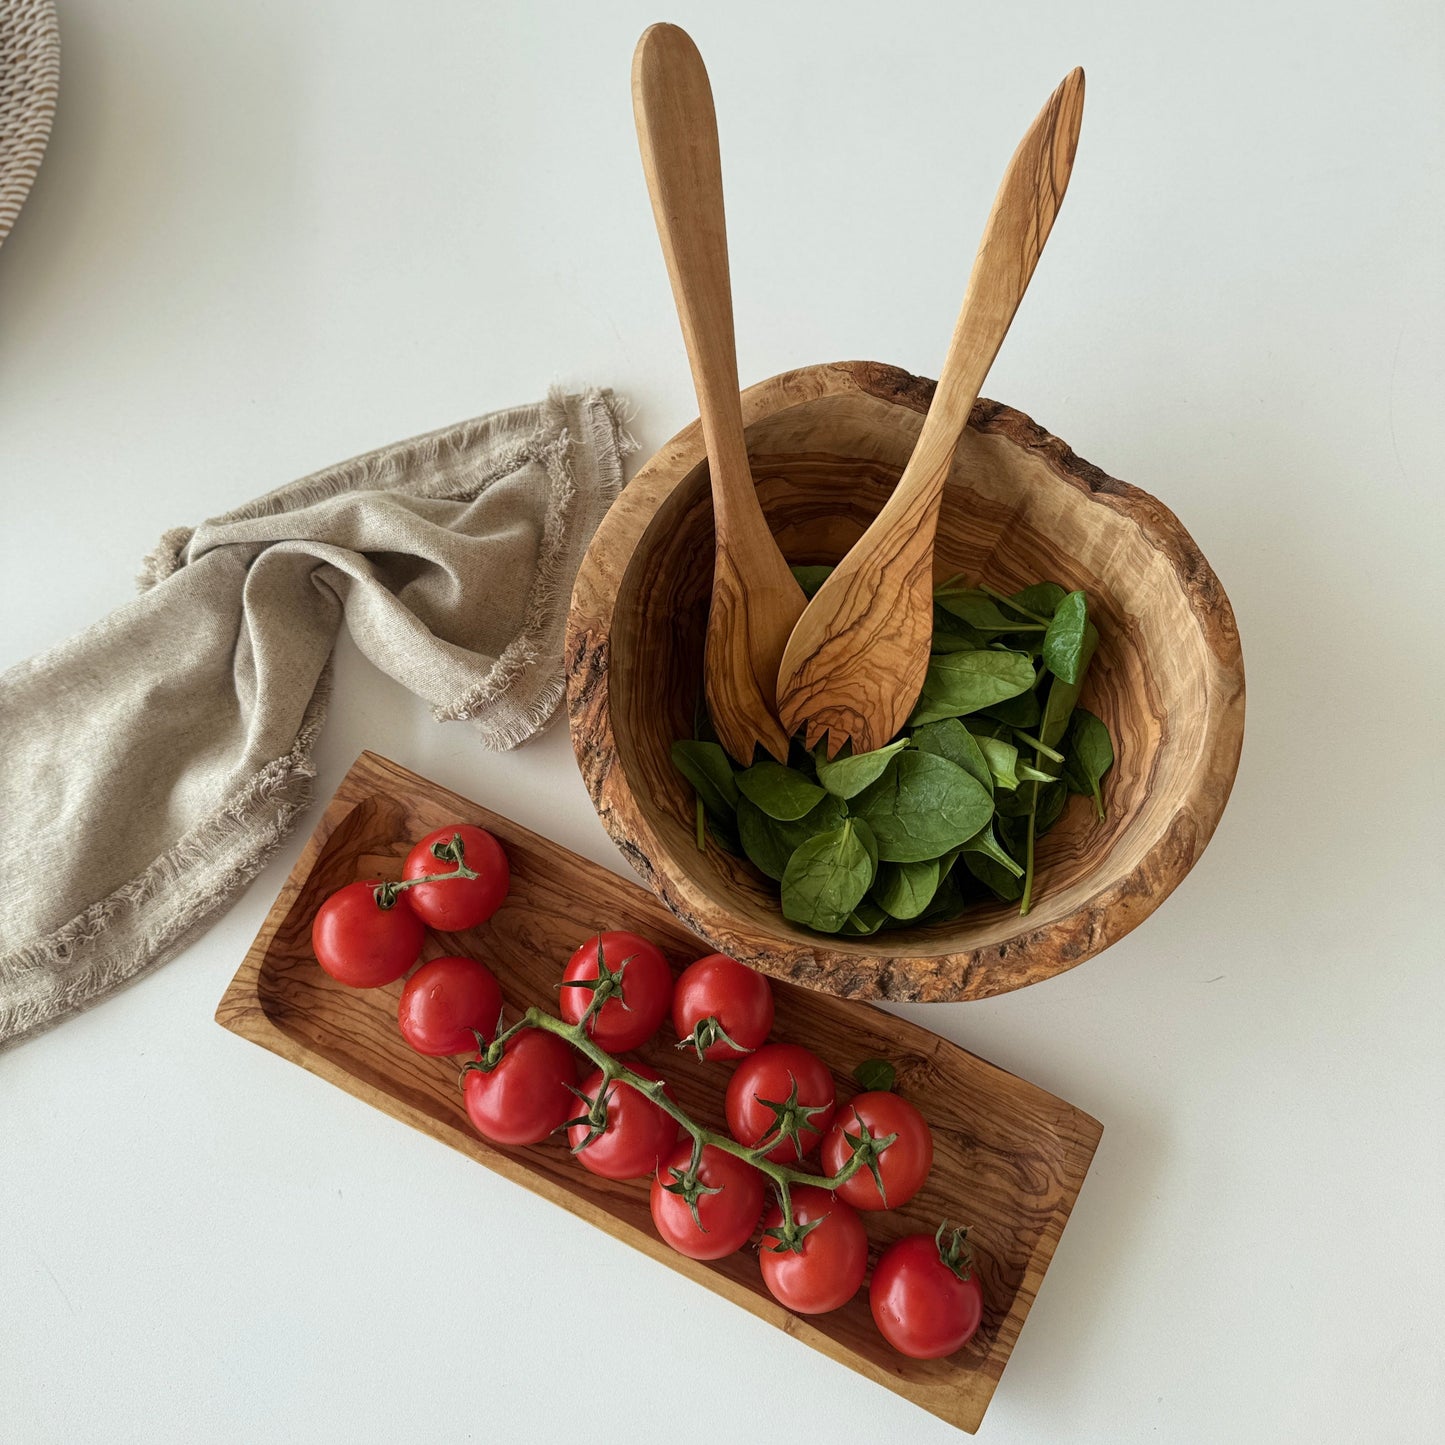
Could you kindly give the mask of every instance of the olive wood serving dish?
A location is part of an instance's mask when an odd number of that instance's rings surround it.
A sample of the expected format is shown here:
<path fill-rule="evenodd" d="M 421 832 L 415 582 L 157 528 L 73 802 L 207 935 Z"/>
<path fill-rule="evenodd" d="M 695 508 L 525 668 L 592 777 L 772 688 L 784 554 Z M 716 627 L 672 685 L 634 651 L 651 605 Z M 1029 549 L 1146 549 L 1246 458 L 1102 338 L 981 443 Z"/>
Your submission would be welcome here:
<path fill-rule="evenodd" d="M 569 615 L 566 646 L 570 725 L 579 767 L 602 822 L 634 868 L 688 929 L 766 973 L 846 997 L 933 1001 L 981 998 L 1032 984 L 1079 964 L 1126 934 L 1156 909 L 1195 864 L 1218 824 L 1237 770 L 1244 725 L 1244 672 L 1234 615 L 1220 581 L 1174 513 L 1146 492 L 1104 474 L 1017 410 L 982 399 L 975 404 L 944 485 L 934 552 L 935 580 L 960 573 L 1006 592 L 1042 579 L 1085 590 L 1101 637 L 1080 701 L 1109 725 L 1118 759 L 1104 783 L 1109 816 L 1097 824 L 1087 799 L 1076 798 L 1039 845 L 1033 910 L 1024 918 L 1012 904 L 982 903 L 954 922 L 856 937 L 822 937 L 783 919 L 775 886 L 744 859 L 695 845 L 693 791 L 670 762 L 672 741 L 693 735 L 714 537 L 706 457 L 698 423 L 683 429 L 644 465 L 603 519 L 579 571 Z M 844 556 L 887 501 L 917 442 L 935 383 L 878 362 L 844 362 L 807 367 L 760 382 L 742 395 L 744 430 L 760 502 L 785 556 L 794 564 L 832 563 Z"/>
<path fill-rule="evenodd" d="M 399 877 L 409 843 L 447 822 L 479 823 L 500 838 L 512 865 L 511 893 L 499 914 L 476 931 L 443 937 L 429 934 L 424 957 L 463 951 L 485 960 L 501 981 L 509 1013 L 533 1005 L 554 1009 L 560 968 L 591 925 L 632 929 L 655 940 L 678 969 L 706 951 L 646 890 L 376 755 L 364 753 L 342 782 L 218 1007 L 216 1021 L 552 1201 L 963 1430 L 976 1430 L 1036 1295 L 1101 1136 L 1101 1125 L 1078 1109 L 911 1023 L 868 1006 L 777 983 L 775 1037 L 806 1044 L 832 1066 L 842 1099 L 858 1091 L 850 1071 L 866 1058 L 887 1057 L 898 1066 L 898 1089 L 920 1107 L 935 1131 L 935 1165 L 925 1189 L 905 1208 L 868 1217 L 871 1257 L 900 1234 L 935 1229 L 942 1217 L 972 1225 L 985 1301 L 984 1323 L 971 1342 L 951 1360 L 909 1361 L 887 1347 L 873 1325 L 865 1288 L 841 1310 L 811 1318 L 792 1316 L 766 1293 L 752 1246 L 714 1265 L 688 1260 L 667 1247 L 652 1230 L 648 1183 L 599 1180 L 573 1161 L 558 1140 L 512 1151 L 490 1147 L 469 1126 L 458 1086 L 458 1060 L 419 1057 L 400 1038 L 395 1017 L 401 985 L 358 991 L 334 982 L 313 959 L 309 930 L 318 905 L 331 891 L 364 876 Z M 666 1073 L 682 1106 L 695 1118 L 721 1128 L 728 1068 L 676 1050 L 667 1025 L 640 1056 Z"/>

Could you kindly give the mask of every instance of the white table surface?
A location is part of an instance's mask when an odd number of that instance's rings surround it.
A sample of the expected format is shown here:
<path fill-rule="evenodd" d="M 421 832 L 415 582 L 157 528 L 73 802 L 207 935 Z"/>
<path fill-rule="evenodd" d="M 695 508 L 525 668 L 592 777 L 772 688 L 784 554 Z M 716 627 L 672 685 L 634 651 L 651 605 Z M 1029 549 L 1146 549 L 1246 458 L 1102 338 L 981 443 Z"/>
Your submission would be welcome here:
<path fill-rule="evenodd" d="M 1432 0 L 1384 4 L 706 5 L 673 3 L 708 58 L 720 111 L 743 380 L 818 360 L 868 356 L 935 373 L 998 174 L 1025 122 L 1069 66 L 1085 64 L 1090 91 L 1075 181 L 1041 269 L 987 388 L 1179 512 L 1234 599 L 1249 669 L 1249 721 L 1239 783 L 1211 848 L 1163 910 L 1106 954 L 1044 985 L 986 1002 L 901 1011 L 1087 1109 L 1107 1126 L 1096 1161 L 982 1431 L 989 1441 L 1406 1441 L 1441 1438 L 1445 1149 L 1441 930 L 1440 643 L 1445 21 Z M 655 5 L 62 0 L 63 83 L 54 137 L 36 189 L 0 254 L 0 663 L 53 645 L 127 597 L 138 560 L 160 534 L 371 446 L 541 394 L 550 383 L 604 382 L 631 396 L 647 451 L 695 410 L 632 136 L 630 50 Z M 950 1441 L 952 1429 L 484 1169 L 213 1024 L 213 1012 L 320 807 L 207 937 L 136 987 L 0 1058 L 0 1441 L 675 1441 L 684 1400 L 708 1401 L 708 1439 Z M 324 799 L 363 746 L 385 753 L 621 872 L 558 729 L 514 755 L 493 755 L 380 676 L 343 640 L 317 792 Z M 577 1359 L 596 1347 L 608 1364 L 588 1393 Z"/>

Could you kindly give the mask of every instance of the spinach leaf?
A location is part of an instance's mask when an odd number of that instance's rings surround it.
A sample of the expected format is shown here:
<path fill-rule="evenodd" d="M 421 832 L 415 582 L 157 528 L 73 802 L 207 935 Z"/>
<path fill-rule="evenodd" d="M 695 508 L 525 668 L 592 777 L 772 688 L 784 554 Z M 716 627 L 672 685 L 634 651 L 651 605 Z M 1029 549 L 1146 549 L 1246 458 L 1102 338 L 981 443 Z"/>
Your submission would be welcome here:
<path fill-rule="evenodd" d="M 1043 624 L 1005 615 L 995 600 L 985 592 L 977 589 L 958 589 L 934 593 L 936 604 L 953 617 L 960 619 L 979 632 L 993 634 L 1035 630 L 1041 628 Z"/>
<path fill-rule="evenodd" d="M 969 872 L 1003 901 L 1012 902 L 1019 900 L 1023 890 L 1021 879 L 988 856 L 976 853 L 969 853 L 964 856 L 964 863 Z"/>
<path fill-rule="evenodd" d="M 907 728 L 913 730 L 949 718 L 957 718 L 955 710 L 946 704 L 941 704 L 931 700 L 925 691 L 920 697 L 908 721 Z"/>
<path fill-rule="evenodd" d="M 872 899 L 891 916 L 898 919 L 913 919 L 925 911 L 936 892 L 940 876 L 939 860 L 931 859 L 922 861 L 901 863 L 887 862 L 881 864 L 871 892 Z"/>
<path fill-rule="evenodd" d="M 1040 835 L 1055 824 L 1063 813 L 1069 795 L 1067 787 L 1060 781 L 1055 781 L 1046 786 L 1038 785 L 1038 799 L 1035 817 L 1035 834 Z"/>
<path fill-rule="evenodd" d="M 860 1063 L 852 1072 L 852 1076 L 866 1092 L 890 1092 L 895 1086 L 897 1075 L 896 1067 L 887 1060 L 875 1058 Z"/>
<path fill-rule="evenodd" d="M 850 799 L 880 777 L 892 757 L 908 745 L 906 739 L 901 739 L 886 746 L 869 752 L 840 758 L 830 762 L 822 755 L 817 762 L 817 781 L 830 793 L 844 799 Z"/>
<path fill-rule="evenodd" d="M 933 656 L 957 652 L 979 650 L 979 645 L 973 638 L 961 632 L 951 629 L 941 629 L 935 628 L 929 650 Z"/>
<path fill-rule="evenodd" d="M 868 936 L 877 932 L 889 919 L 889 915 L 880 907 L 866 897 L 857 906 L 842 926 L 842 933 L 852 936 Z"/>
<path fill-rule="evenodd" d="M 783 822 L 794 821 L 806 815 L 824 797 L 824 790 L 796 771 L 771 760 L 763 760 L 737 775 L 737 786 L 740 792 L 770 817 Z"/>
<path fill-rule="evenodd" d="M 876 876 L 876 872 L 879 866 L 879 856 L 877 839 L 867 820 L 861 817 L 852 817 L 852 822 L 858 837 L 869 857 L 871 869 L 870 884 Z"/>
<path fill-rule="evenodd" d="M 1035 682 L 1034 668 L 1026 656 L 1011 651 L 986 649 L 975 651 L 950 653 L 932 657 L 927 670 L 922 696 L 923 710 L 942 716 L 958 716 L 983 710 L 1031 689 Z"/>
<path fill-rule="evenodd" d="M 987 857 L 1014 876 L 1022 878 L 1024 870 L 1001 845 L 995 835 L 992 821 L 961 846 L 961 852 Z"/>
<path fill-rule="evenodd" d="M 1030 689 L 983 710 L 985 717 L 1015 727 L 1028 728 L 1037 724 L 1040 717 L 1040 704 L 1037 694 Z"/>
<path fill-rule="evenodd" d="M 737 812 L 737 828 L 741 846 L 746 855 L 763 873 L 780 882 L 789 859 L 796 848 L 813 836 L 840 826 L 846 815 L 846 807 L 840 800 L 826 794 L 822 801 L 802 819 L 790 822 L 772 820 L 745 796 L 740 797 Z"/>
<path fill-rule="evenodd" d="M 1058 606 L 1045 634 L 1042 654 L 1045 663 L 1054 675 L 1067 684 L 1078 684 L 1089 659 L 1085 644 L 1089 624 L 1085 594 L 1080 590 L 1068 594 Z"/>
<path fill-rule="evenodd" d="M 1026 785 L 1014 791 L 1000 790 L 995 793 L 996 813 L 1002 827 L 1003 820 L 1022 819 L 1028 816 L 1032 803 L 1030 786 Z"/>
<path fill-rule="evenodd" d="M 869 824 L 877 840 L 880 860 L 891 862 L 913 862 L 936 858 L 966 840 L 987 823 L 994 809 L 988 790 L 961 767 L 937 755 L 909 749 L 891 760 L 883 776 L 853 800 L 853 812 Z"/>
<path fill-rule="evenodd" d="M 1000 739 L 981 737 L 976 740 L 997 787 L 1012 791 L 1017 789 L 1019 780 L 1016 771 L 1018 760 L 1018 750 L 1013 744 Z"/>
<path fill-rule="evenodd" d="M 706 819 L 707 834 L 726 852 L 737 857 L 745 856 L 736 824 L 736 818 L 723 819 L 709 814 Z"/>
<path fill-rule="evenodd" d="M 1062 775 L 1071 792 L 1092 796 L 1097 817 L 1101 820 L 1105 817 L 1100 781 L 1114 763 L 1114 755 L 1108 729 L 1102 721 L 1087 709 L 1075 708 L 1063 741 L 1066 761 Z"/>
<path fill-rule="evenodd" d="M 722 747 L 714 742 L 680 740 L 672 743 L 671 756 L 673 763 L 691 785 L 709 813 L 730 820 L 737 805 L 738 791 L 731 762 Z"/>
<path fill-rule="evenodd" d="M 1029 586 L 1009 595 L 1007 601 L 1015 605 L 1027 615 L 1032 615 L 1033 619 L 1047 621 L 1052 618 L 1067 594 L 1066 589 L 1054 582 L 1041 582 Z"/>
<path fill-rule="evenodd" d="M 841 929 L 868 890 L 873 871 L 869 856 L 850 819 L 845 819 L 842 826 L 811 838 L 795 850 L 780 882 L 783 917 L 820 932 L 831 933 Z"/>
<path fill-rule="evenodd" d="M 1047 772 L 1021 761 L 1017 766 L 1018 780 L 1046 783 L 1056 780 L 1057 774 Z"/>
<path fill-rule="evenodd" d="M 912 735 L 912 743 L 918 750 L 943 757 L 961 767 L 992 793 L 994 784 L 992 771 L 979 742 L 957 718 L 949 717 L 916 728 Z"/>
<path fill-rule="evenodd" d="M 811 599 L 834 569 L 833 565 L 821 565 L 811 566 L 792 566 L 791 571 L 807 599 Z"/>
<path fill-rule="evenodd" d="M 925 912 L 912 922 L 891 920 L 885 927 L 926 927 L 951 921 L 967 910 L 971 901 L 959 885 L 955 877 L 951 876 L 942 881 L 934 898 Z"/>
<path fill-rule="evenodd" d="M 1056 749 L 1062 739 L 1081 690 L 1088 666 L 1097 645 L 1098 635 L 1092 624 L 1087 624 L 1085 631 L 1083 655 L 1077 681 L 1071 684 L 1055 677 L 1049 686 L 1046 703 L 1038 723 L 1038 735 L 1045 745 Z"/>

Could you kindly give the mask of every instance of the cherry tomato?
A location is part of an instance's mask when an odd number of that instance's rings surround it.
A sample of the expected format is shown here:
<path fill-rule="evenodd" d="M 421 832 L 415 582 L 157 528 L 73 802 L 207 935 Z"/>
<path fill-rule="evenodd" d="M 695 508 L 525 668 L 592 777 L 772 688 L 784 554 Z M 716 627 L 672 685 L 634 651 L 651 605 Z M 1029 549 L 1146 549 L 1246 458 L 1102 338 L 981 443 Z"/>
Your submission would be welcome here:
<path fill-rule="evenodd" d="M 612 1085 L 605 1106 L 604 1129 L 587 1142 L 591 1127 L 587 1122 L 572 1123 L 568 1130 L 568 1141 L 577 1159 L 591 1172 L 607 1179 L 626 1180 L 654 1175 L 661 1159 L 670 1153 L 677 1139 L 678 1123 L 656 1103 L 630 1084 L 618 1081 Z M 582 1100 L 573 1115 L 585 1114 L 602 1089 L 604 1080 L 601 1070 L 593 1072 L 581 1086 Z M 633 1071 L 648 1079 L 660 1080 L 662 1076 L 642 1064 L 631 1065 Z M 664 1090 L 671 1100 L 671 1090 Z"/>
<path fill-rule="evenodd" d="M 615 1054 L 638 1048 L 652 1037 L 669 1011 L 673 987 L 671 970 L 662 952 L 647 940 L 629 931 L 607 931 L 591 938 L 574 953 L 565 968 L 558 1009 L 566 1022 L 577 1024 L 593 999 L 593 988 L 572 985 L 576 982 L 601 979 L 604 969 L 615 981 L 620 973 L 620 998 L 614 992 L 587 1024 L 587 1034 L 605 1051 Z"/>
<path fill-rule="evenodd" d="M 695 1221 L 684 1196 L 668 1186 L 680 1185 L 692 1158 L 693 1144 L 690 1139 L 679 1143 L 661 1164 L 651 1187 L 651 1212 L 659 1235 L 675 1250 L 695 1260 L 715 1260 L 734 1253 L 746 1243 L 758 1223 L 764 1205 L 764 1179 L 760 1172 L 735 1156 L 713 1146 L 704 1147 L 696 1178 L 703 1189 L 694 1200 L 699 1220 Z"/>
<path fill-rule="evenodd" d="M 867 1261 L 867 1235 L 861 1217 L 850 1205 L 813 1186 L 795 1186 L 790 1190 L 795 1222 L 810 1227 L 802 1239 L 799 1253 L 779 1244 L 778 1240 L 767 1236 L 766 1231 L 781 1226 L 782 1214 L 777 1203 L 770 1206 L 763 1220 L 765 1234 L 758 1258 L 766 1287 L 782 1305 L 798 1314 L 820 1314 L 840 1307 L 851 1299 L 863 1282 Z"/>
<path fill-rule="evenodd" d="M 866 1092 L 840 1109 L 822 1143 L 819 1165 L 824 1174 L 831 1177 L 841 1171 L 852 1156 L 854 1141 L 862 1141 L 865 1165 L 835 1190 L 836 1194 L 860 1210 L 880 1210 L 899 1207 L 916 1195 L 930 1173 L 933 1157 L 933 1140 L 929 1126 L 915 1106 L 892 1092 Z M 896 1134 L 896 1140 L 880 1153 L 873 1153 L 868 1141 Z M 868 1162 L 871 1155 L 883 1183 L 882 1194 Z"/>
<path fill-rule="evenodd" d="M 418 885 L 405 891 L 417 915 L 429 926 L 442 932 L 457 932 L 472 928 L 494 916 L 507 895 L 510 881 L 509 865 L 503 847 L 491 833 L 473 825 L 458 824 L 434 830 L 416 844 L 407 855 L 404 867 L 405 880 L 452 872 L 457 865 L 453 859 L 436 857 L 432 845 L 449 845 L 457 835 L 462 839 L 465 866 L 478 874 L 475 879 L 457 878 Z"/>
<path fill-rule="evenodd" d="M 312 928 L 313 951 L 324 970 L 343 984 L 355 987 L 374 987 L 389 984 L 402 976 L 419 957 L 426 929 L 403 893 L 387 909 L 380 906 L 375 895 L 381 880 L 363 880 L 348 885 L 329 896 L 317 911 Z"/>
<path fill-rule="evenodd" d="M 942 1228 L 936 1236 L 918 1234 L 901 1237 L 884 1251 L 874 1270 L 869 1293 L 871 1311 L 881 1333 L 897 1351 L 912 1358 L 933 1359 L 953 1354 L 975 1334 L 982 1317 L 983 1303 L 980 1282 L 962 1238 L 966 1231 L 954 1230 L 952 1240 L 944 1242 Z"/>
<path fill-rule="evenodd" d="M 771 986 L 765 976 L 725 955 L 715 953 L 697 960 L 680 974 L 673 996 L 672 1015 L 680 1046 L 690 1040 L 705 1060 L 736 1059 L 756 1049 L 765 1042 L 773 1024 L 774 1010 Z"/>
<path fill-rule="evenodd" d="M 507 1040 L 500 1059 L 491 1071 L 469 1068 L 464 1073 L 463 1093 L 468 1114 L 476 1130 L 490 1142 L 502 1145 L 525 1145 L 540 1142 L 572 1116 L 577 1100 L 570 1090 L 577 1077 L 576 1056 L 564 1039 L 540 1029 L 526 1028 Z"/>
<path fill-rule="evenodd" d="M 786 1130 L 790 1121 L 796 1128 L 796 1139 L 784 1137 L 764 1157 L 777 1162 L 793 1165 L 816 1150 L 834 1115 L 835 1093 L 832 1077 L 826 1066 L 809 1050 L 794 1044 L 776 1043 L 765 1046 L 743 1060 L 733 1073 L 725 1094 L 725 1112 L 730 1132 L 735 1140 L 750 1148 Z"/>
<path fill-rule="evenodd" d="M 476 1051 L 475 1030 L 489 1039 L 496 1033 L 502 1007 L 501 988 L 492 973 L 480 962 L 469 957 L 447 956 L 431 960 L 420 967 L 405 984 L 399 1001 L 398 1020 L 401 1033 L 413 1050 L 428 1056 L 443 1056 Z"/>

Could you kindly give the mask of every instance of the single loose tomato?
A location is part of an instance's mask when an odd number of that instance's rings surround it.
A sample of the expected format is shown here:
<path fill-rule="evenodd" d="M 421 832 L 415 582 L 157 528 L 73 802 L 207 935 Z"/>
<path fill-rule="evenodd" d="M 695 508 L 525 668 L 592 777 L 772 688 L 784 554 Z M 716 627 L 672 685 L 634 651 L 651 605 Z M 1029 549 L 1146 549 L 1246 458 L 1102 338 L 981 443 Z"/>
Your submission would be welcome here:
<path fill-rule="evenodd" d="M 859 1210 L 881 1210 L 901 1206 L 916 1195 L 929 1174 L 934 1156 L 931 1129 L 915 1106 L 892 1092 L 868 1092 L 858 1096 L 839 1110 L 821 1145 L 820 1167 L 825 1176 L 835 1176 L 846 1166 L 856 1150 L 862 1155 L 862 1167 L 834 1192 Z M 897 1138 L 880 1152 L 874 1145 L 891 1134 Z"/>
<path fill-rule="evenodd" d="M 614 930 L 598 934 L 577 949 L 564 969 L 559 1005 L 563 1019 L 577 1025 L 592 1001 L 598 986 L 606 989 L 608 997 L 586 1026 L 587 1035 L 609 1053 L 621 1053 L 639 1047 L 651 1038 L 669 1012 L 673 987 L 671 970 L 664 955 L 654 944 L 634 933 Z"/>
<path fill-rule="evenodd" d="M 419 957 L 426 929 L 404 895 L 393 895 L 390 905 L 383 908 L 384 886 L 380 880 L 363 880 L 348 885 L 329 896 L 317 910 L 312 929 L 313 951 L 324 970 L 343 984 L 355 987 L 374 987 L 389 984 L 402 976 Z"/>
<path fill-rule="evenodd" d="M 763 1217 L 764 1237 L 759 1256 L 763 1279 L 770 1292 L 782 1305 L 798 1314 L 820 1314 L 840 1307 L 851 1299 L 863 1282 L 867 1261 L 867 1235 L 861 1217 L 851 1206 L 820 1189 L 809 1186 L 793 1186 L 791 1193 L 794 1220 L 802 1235 L 796 1250 L 767 1232 L 782 1228 L 782 1210 L 774 1203 Z"/>
<path fill-rule="evenodd" d="M 695 1260 L 716 1260 L 736 1252 L 750 1238 L 764 1209 L 764 1179 L 759 1171 L 737 1157 L 711 1145 L 704 1147 L 696 1176 L 688 1176 L 694 1147 L 691 1140 L 684 1140 L 663 1161 L 651 1186 L 651 1212 L 659 1235 L 675 1250 Z"/>
<path fill-rule="evenodd" d="M 604 1178 L 623 1180 L 647 1177 L 655 1173 L 661 1159 L 669 1155 L 677 1139 L 678 1123 L 652 1099 L 629 1083 L 617 1080 L 608 1087 L 599 1128 L 595 1117 L 575 1119 L 568 1128 L 568 1142 L 576 1158 L 590 1171 Z M 598 1069 L 582 1083 L 582 1116 L 590 1116 L 604 1087 L 604 1074 Z M 661 1081 L 662 1075 L 638 1063 L 631 1070 L 649 1080 Z M 669 1089 L 664 1091 L 675 1104 Z"/>
<path fill-rule="evenodd" d="M 477 876 L 446 878 L 433 882 L 419 884 L 405 891 L 417 915 L 429 926 L 442 932 L 457 932 L 472 928 L 494 916 L 507 895 L 510 881 L 509 863 L 501 845 L 491 833 L 474 825 L 458 824 L 434 830 L 416 844 L 407 855 L 403 877 L 408 880 L 451 873 L 457 868 L 454 839 L 461 838 L 462 863 Z"/>
<path fill-rule="evenodd" d="M 825 1065 L 810 1051 L 796 1044 L 776 1043 L 762 1047 L 739 1063 L 730 1080 L 725 1094 L 725 1112 L 730 1132 L 737 1141 L 751 1148 L 775 1137 L 779 1141 L 764 1157 L 785 1164 L 795 1164 L 815 1150 L 834 1116 L 835 1092 L 832 1076 Z"/>
<path fill-rule="evenodd" d="M 565 1040 L 542 1029 L 525 1028 L 505 1042 L 498 1062 L 488 1071 L 478 1064 L 465 1067 L 463 1089 L 467 1111 L 476 1130 L 493 1144 L 522 1145 L 538 1143 L 568 1120 L 577 1101 L 571 1090 L 577 1078 L 576 1056 Z"/>
<path fill-rule="evenodd" d="M 921 1233 L 900 1238 L 883 1252 L 874 1271 L 869 1294 L 871 1311 L 879 1330 L 897 1351 L 912 1358 L 933 1359 L 953 1354 L 969 1340 L 979 1327 L 983 1311 L 982 1291 L 966 1241 L 967 1230 L 954 1229 L 951 1239 L 945 1240 L 946 1222 L 934 1237 Z"/>
<path fill-rule="evenodd" d="M 680 974 L 673 994 L 672 1017 L 680 1048 L 690 1044 L 702 1059 L 711 1060 L 739 1058 L 764 1044 L 773 1024 L 774 1006 L 771 987 L 766 977 L 751 968 L 723 954 L 715 953 L 697 960 Z"/>
<path fill-rule="evenodd" d="M 405 984 L 399 1001 L 398 1020 L 401 1033 L 411 1047 L 422 1055 L 443 1056 L 473 1051 L 477 1048 L 476 1031 L 489 1040 L 496 1032 L 503 1002 L 500 986 L 490 970 L 478 960 L 460 956 L 443 956 L 423 964 Z"/>

